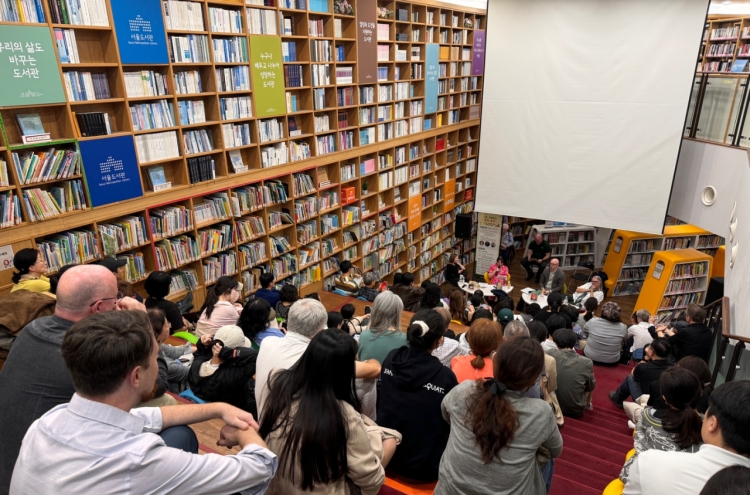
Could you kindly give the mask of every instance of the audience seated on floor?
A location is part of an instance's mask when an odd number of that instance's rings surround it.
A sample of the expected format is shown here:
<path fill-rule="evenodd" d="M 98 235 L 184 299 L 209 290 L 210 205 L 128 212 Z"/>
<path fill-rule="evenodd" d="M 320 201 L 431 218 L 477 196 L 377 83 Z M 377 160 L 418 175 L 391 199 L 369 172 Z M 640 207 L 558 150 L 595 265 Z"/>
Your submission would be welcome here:
<path fill-rule="evenodd" d="M 455 289 L 450 292 L 448 300 L 449 308 L 453 322 L 461 325 L 465 325 L 469 323 L 469 320 L 467 306 L 467 301 L 464 292 L 459 289 Z"/>
<path fill-rule="evenodd" d="M 425 281 L 420 285 L 423 292 L 420 300 L 418 309 L 435 309 L 441 307 L 448 307 L 442 299 L 440 285 L 430 281 Z"/>
<path fill-rule="evenodd" d="M 624 401 L 631 397 L 634 403 L 642 407 L 649 399 L 653 383 L 658 383 L 660 375 L 673 364 L 669 359 L 672 349 L 667 338 L 657 338 L 646 346 L 644 356 L 644 360 L 636 366 L 615 391 L 610 391 L 609 398 L 618 408 L 623 408 Z M 648 396 L 643 398 L 644 394 Z"/>
<path fill-rule="evenodd" d="M 32 292 L 49 292 L 50 288 L 50 283 L 48 278 L 44 274 L 50 270 L 44 257 L 37 249 L 29 248 L 25 248 L 20 250 L 14 255 L 13 264 L 17 271 L 11 277 L 13 285 L 10 292 L 14 292 L 18 290 L 26 290 Z"/>
<path fill-rule="evenodd" d="M 131 284 L 123 279 L 125 272 L 125 267 L 128 264 L 126 259 L 108 256 L 101 259 L 98 263 L 111 271 L 116 277 L 118 281 L 118 287 L 120 291 L 124 293 L 129 291 L 132 293 L 124 294 L 135 299 L 140 302 L 143 302 L 143 298 L 136 292 L 132 288 Z"/>
<path fill-rule="evenodd" d="M 256 373 L 257 351 L 251 347 L 251 341 L 245 337 L 241 328 L 235 325 L 227 325 L 218 329 L 214 335 L 203 335 L 198 342 L 189 376 L 190 388 L 197 397 L 208 402 L 226 402 L 257 416 L 257 408 L 255 398 L 255 382 L 253 377 Z"/>
<path fill-rule="evenodd" d="M 185 330 L 186 323 L 176 303 L 165 298 L 170 294 L 172 276 L 170 274 L 162 271 L 154 271 L 149 274 L 144 284 L 144 288 L 148 296 L 144 302 L 146 308 L 150 309 L 154 308 L 162 310 L 165 314 L 170 323 L 172 333 Z"/>
<path fill-rule="evenodd" d="M 593 297 L 585 299 L 583 307 L 584 312 L 579 314 L 578 321 L 578 325 L 582 329 L 585 327 L 586 323 L 595 317 L 594 311 L 595 312 L 599 305 L 599 301 Z"/>
<path fill-rule="evenodd" d="M 401 277 L 401 283 L 395 284 L 391 287 L 391 291 L 400 297 L 404 306 L 404 310 L 414 312 L 418 311 L 420 305 L 420 301 L 425 292 L 424 288 L 418 287 L 414 287 L 413 284 L 415 278 L 413 274 L 409 273 L 404 273 Z"/>
<path fill-rule="evenodd" d="M 341 262 L 339 266 L 340 274 L 334 278 L 334 282 L 335 288 L 351 296 L 357 296 L 359 290 L 362 286 L 363 280 L 357 273 L 357 268 L 352 265 L 351 261 L 346 260 Z"/>
<path fill-rule="evenodd" d="M 524 312 L 521 316 L 524 321 L 528 323 L 533 319 L 534 315 L 542 309 L 538 303 L 532 303 L 525 305 Z"/>
<path fill-rule="evenodd" d="M 256 298 L 265 299 L 273 310 L 280 299 L 279 291 L 274 288 L 274 278 L 273 273 L 265 272 L 260 275 L 259 280 L 260 288 L 255 292 L 254 297 Z"/>
<path fill-rule="evenodd" d="M 38 318 L 53 315 L 55 307 L 55 294 L 44 292 L 33 292 L 23 289 L 11 293 L 4 297 L 0 298 L 0 350 L 9 351 L 15 340 L 25 326 Z M 54 279 L 51 279 L 51 288 L 55 283 Z"/>
<path fill-rule="evenodd" d="M 459 383 L 468 380 L 475 380 L 481 378 L 489 378 L 493 376 L 493 371 L 491 355 L 496 351 L 502 341 L 502 329 L 497 322 L 485 319 L 480 319 L 471 325 L 467 333 L 467 341 L 470 347 L 471 354 L 466 356 L 457 356 L 452 359 L 450 367 Z"/>
<path fill-rule="evenodd" d="M 576 307 L 581 307 L 587 298 L 595 298 L 600 304 L 604 298 L 602 278 L 597 275 L 593 275 L 590 280 L 590 281 L 577 287 L 573 294 L 568 295 L 568 298 L 571 304 Z"/>
<path fill-rule="evenodd" d="M 262 416 L 265 398 L 267 394 L 267 383 L 271 373 L 287 369 L 297 362 L 308 346 L 312 337 L 325 328 L 328 320 L 328 314 L 323 304 L 316 300 L 304 298 L 294 303 L 290 309 L 287 324 L 287 334 L 283 337 L 267 337 L 262 341 L 257 359 L 256 372 L 255 394 L 258 411 Z M 380 374 L 381 369 L 379 364 L 376 360 L 355 361 L 357 379 L 366 379 L 374 381 Z"/>
<path fill-rule="evenodd" d="M 540 287 L 544 292 L 545 294 L 549 294 L 553 292 L 562 292 L 565 285 L 565 274 L 563 270 L 559 268 L 559 260 L 556 258 L 552 258 L 547 266 L 539 278 Z"/>
<path fill-rule="evenodd" d="M 359 338 L 363 331 L 367 329 L 370 322 L 370 316 L 366 314 L 362 316 L 355 316 L 356 312 L 356 307 L 352 304 L 346 304 L 342 306 L 340 311 L 343 319 L 341 326 L 341 329 L 345 332 L 356 338 Z"/>
<path fill-rule="evenodd" d="M 738 465 L 724 468 L 713 475 L 707 482 L 700 493 L 700 495 L 750 495 L 750 468 Z"/>
<path fill-rule="evenodd" d="M 387 291 L 378 295 L 373 304 L 369 327 L 359 337 L 358 360 L 364 360 L 375 359 L 378 363 L 382 364 L 386 357 L 392 350 L 404 346 L 407 342 L 405 333 L 401 331 L 401 319 L 403 308 L 403 304 L 400 298 L 392 292 Z"/>
<path fill-rule="evenodd" d="M 57 300 L 54 314 L 36 319 L 24 327 L 17 338 L 0 373 L 0 437 L 2 441 L 2 455 L 0 459 L 0 492 L 7 492 L 11 476 L 24 434 L 32 423 L 54 407 L 69 402 L 75 391 L 71 378 L 60 353 L 60 349 L 67 331 L 75 323 L 92 314 L 120 309 L 140 309 L 145 312 L 144 306 L 131 298 L 117 299 L 117 286 L 115 276 L 106 268 L 96 265 L 81 265 L 70 268 L 60 279 L 57 288 Z M 51 492 L 47 488 L 39 492 Z"/>
<path fill-rule="evenodd" d="M 213 286 L 207 290 L 206 300 L 200 317 L 196 325 L 195 332 L 198 337 L 202 337 L 206 335 L 213 336 L 219 328 L 226 326 L 235 326 L 244 307 L 238 302 L 242 293 L 242 284 L 232 277 L 227 276 L 223 276 L 218 278 Z"/>
<path fill-rule="evenodd" d="M 484 292 L 480 290 L 476 290 L 471 296 L 467 302 L 467 317 L 470 323 L 472 318 L 475 311 L 480 309 L 491 310 L 491 307 L 488 303 L 484 296 Z"/>
<path fill-rule="evenodd" d="M 671 452 L 651 449 L 642 453 L 631 465 L 623 495 L 692 495 L 718 471 L 725 467 L 736 465 L 750 468 L 750 410 L 747 406 L 750 401 L 750 381 L 743 380 L 725 383 L 716 388 L 709 399 L 709 407 L 704 417 L 701 432 L 703 444 L 697 453 Z"/>
<path fill-rule="evenodd" d="M 442 415 L 450 424 L 450 437 L 440 464 L 438 483 L 435 490 L 436 495 L 464 493 L 482 494 L 531 495 L 545 495 L 551 478 L 551 468 L 543 472 L 541 468 L 562 453 L 563 442 L 550 407 L 544 402 L 527 398 L 520 394 L 533 384 L 544 367 L 544 354 L 539 345 L 529 337 L 520 336 L 509 339 L 500 346 L 493 360 L 493 378 L 482 381 L 466 381 L 451 390 L 441 404 Z"/>
<path fill-rule="evenodd" d="M 288 312 L 291 305 L 299 299 L 299 296 L 297 287 L 291 284 L 285 284 L 279 292 L 279 301 L 275 306 L 275 314 L 276 318 L 280 318 L 282 320 L 286 320 L 288 316 Z"/>
<path fill-rule="evenodd" d="M 561 307 L 563 306 L 564 296 L 558 292 L 551 292 L 547 298 L 547 306 L 534 315 L 533 319 L 545 323 L 548 318 L 553 314 L 560 314 L 566 321 L 566 328 L 572 328 L 572 322 L 567 314 L 561 313 Z"/>
<path fill-rule="evenodd" d="M 686 320 L 687 324 L 684 328 L 676 329 L 672 329 L 661 326 L 657 327 L 658 336 L 668 336 L 674 351 L 675 358 L 678 360 L 688 356 L 696 356 L 708 362 L 709 354 L 713 335 L 711 331 L 704 323 L 706 316 L 706 312 L 700 304 L 692 303 L 688 305 L 686 312 Z"/>
<path fill-rule="evenodd" d="M 557 367 L 555 359 L 550 355 L 545 352 L 544 359 L 545 359 L 544 378 L 541 383 L 545 402 L 549 404 L 553 411 L 558 426 L 564 425 L 564 418 L 562 413 L 556 396 L 557 384 Z M 548 333 L 545 325 L 541 323 L 532 320 L 526 324 L 529 336 L 541 344 L 548 339 Z"/>
<path fill-rule="evenodd" d="M 327 314 L 328 318 L 327 319 L 326 328 L 335 328 L 340 329 L 343 321 L 343 317 L 340 312 L 336 311 L 329 311 Z"/>
<path fill-rule="evenodd" d="M 345 334 L 335 330 L 323 330 L 315 335 L 298 361 L 288 369 L 276 373 L 270 380 L 268 386 L 268 399 L 261 418 L 259 432 L 268 444 L 268 448 L 279 456 L 279 470 L 271 481 L 267 494 L 289 495 L 313 492 L 317 494 L 344 494 L 353 492 L 346 487 L 350 482 L 364 494 L 376 494 L 385 481 L 384 467 L 396 448 L 398 434 L 390 435 L 384 440 L 377 426 L 362 416 L 356 392 L 352 387 L 357 343 Z M 372 445 L 369 432 L 375 433 L 380 441 Z M 367 423 L 375 428 L 368 431 Z"/>
<path fill-rule="evenodd" d="M 447 442 L 450 428 L 441 415 L 440 405 L 444 398 L 458 383 L 453 372 L 430 353 L 438 347 L 445 330 L 443 318 L 435 310 L 420 310 L 412 318 L 407 331 L 408 346 L 403 346 L 390 352 L 383 363 L 380 394 L 377 415 L 379 425 L 399 431 L 404 437 L 388 468 L 399 475 L 418 481 L 433 481 L 437 479 L 439 463 Z"/>
<path fill-rule="evenodd" d="M 537 233 L 529 244 L 522 260 L 521 264 L 527 273 L 526 282 L 535 277 L 535 282 L 539 283 L 542 274 L 546 268 L 551 256 L 552 249 L 548 241 L 544 240 L 541 234 Z M 532 267 L 537 266 L 537 271 L 535 276 Z"/>
<path fill-rule="evenodd" d="M 443 365 L 450 368 L 452 359 L 459 356 L 468 356 L 470 350 L 459 344 L 459 339 L 452 330 L 447 329 L 451 321 L 450 311 L 444 306 L 434 308 L 434 311 L 438 312 L 443 318 L 446 330 L 445 334 L 440 340 L 440 344 L 436 349 L 432 351 L 432 355 L 440 360 Z M 488 314 L 487 319 L 492 320 L 492 314 L 488 311 L 484 310 L 480 310 L 476 313 L 483 312 Z"/>
<path fill-rule="evenodd" d="M 379 287 L 380 282 L 378 276 L 373 272 L 371 271 L 364 274 L 363 279 L 363 286 L 359 290 L 357 296 L 366 300 L 370 302 L 373 302 L 380 292 Z"/>
<path fill-rule="evenodd" d="M 633 339 L 633 343 L 630 349 L 631 354 L 640 349 L 644 349 L 648 344 L 652 342 L 653 338 L 649 330 L 652 325 L 652 317 L 648 310 L 642 309 L 635 312 L 631 317 L 632 326 L 628 327 L 627 333 L 628 337 Z"/>
<path fill-rule="evenodd" d="M 675 451 L 696 453 L 702 444 L 701 433 L 702 422 L 700 414 L 691 406 L 701 396 L 701 385 L 697 375 L 684 368 L 674 367 L 664 371 L 659 378 L 659 388 L 662 397 L 655 402 L 655 407 L 647 407 L 642 412 L 642 418 L 636 427 L 634 441 L 635 454 L 627 460 L 619 477 L 626 484 L 630 467 L 637 459 L 638 455 L 648 450 Z"/>
<path fill-rule="evenodd" d="M 711 372 L 706 362 L 696 356 L 689 356 L 681 359 L 676 365 L 689 370 L 697 375 L 701 384 L 702 393 L 700 397 L 693 406 L 702 416 L 707 410 L 710 397 L 713 390 L 711 383 Z"/>
<path fill-rule="evenodd" d="M 583 331 L 585 340 L 580 341 L 580 346 L 586 356 L 596 363 L 605 364 L 617 364 L 620 360 L 622 348 L 627 338 L 627 328 L 620 320 L 620 306 L 614 302 L 607 302 L 602 306 L 601 317 L 594 317 L 586 323 Z"/>
<path fill-rule="evenodd" d="M 266 338 L 271 336 L 278 337 L 284 337 L 284 332 L 278 328 L 277 320 L 273 316 L 273 311 L 266 299 L 254 298 L 248 301 L 240 314 L 237 324 L 242 330 L 245 337 L 251 341 L 253 348 L 258 349 L 262 341 Z"/>
<path fill-rule="evenodd" d="M 189 343 L 179 346 L 166 345 L 165 343 L 170 334 L 170 325 L 163 311 L 156 308 L 148 310 L 149 320 L 160 348 L 157 360 L 159 367 L 159 375 L 157 379 L 157 390 L 154 398 L 170 396 L 164 394 L 167 390 L 178 394 L 184 390 L 187 382 L 193 357 L 192 353 L 197 349 Z"/>
<path fill-rule="evenodd" d="M 495 315 L 489 310 L 479 309 L 474 312 L 471 319 L 470 324 L 480 319 L 487 319 L 491 320 L 496 321 Z M 446 310 L 448 315 L 450 316 L 450 312 L 446 308 L 442 308 Z M 441 309 L 441 308 L 436 308 L 436 310 Z"/>
<path fill-rule="evenodd" d="M 133 408 L 152 395 L 158 370 L 157 359 L 159 349 L 145 313 L 138 311 L 111 311 L 83 318 L 69 328 L 62 343 L 61 354 L 75 388 L 75 393 L 68 404 L 62 404 L 48 412 L 30 427 L 25 435 L 11 483 L 11 493 L 20 495 L 46 493 L 162 493 L 167 492 L 205 494 L 232 493 L 247 490 L 253 493 L 262 493 L 276 471 L 277 459 L 256 432 L 257 424 L 251 415 L 225 404 L 183 405 L 154 408 Z M 228 424 L 222 428 L 219 444 L 228 447 L 240 445 L 242 450 L 234 456 L 197 455 L 198 443 L 193 431 L 184 425 L 221 417 Z M 114 276 L 109 273 L 112 288 L 116 286 Z"/>
<path fill-rule="evenodd" d="M 595 388 L 596 382 L 594 375 L 592 360 L 577 353 L 573 348 L 576 341 L 575 333 L 569 329 L 558 329 L 553 337 L 558 348 L 546 351 L 550 355 L 556 360 L 557 384 L 556 395 L 561 410 L 563 414 L 574 418 L 582 416 L 586 409 L 592 408 L 591 403 L 591 394 Z"/>
<path fill-rule="evenodd" d="M 562 314 L 552 314 L 544 323 L 548 333 L 548 338 L 542 343 L 542 347 L 545 352 L 549 350 L 558 348 L 554 340 L 554 335 L 556 331 L 566 328 L 566 321 Z"/>

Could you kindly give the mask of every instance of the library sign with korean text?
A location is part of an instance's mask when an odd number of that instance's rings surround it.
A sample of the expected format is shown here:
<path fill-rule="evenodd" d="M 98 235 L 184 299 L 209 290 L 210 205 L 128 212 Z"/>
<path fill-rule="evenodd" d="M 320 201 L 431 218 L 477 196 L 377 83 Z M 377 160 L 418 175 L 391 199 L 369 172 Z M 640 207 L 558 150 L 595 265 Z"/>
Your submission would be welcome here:
<path fill-rule="evenodd" d="M 474 30 L 473 35 L 472 69 L 472 76 L 479 76 L 483 75 L 483 72 L 485 60 L 485 30 Z"/>
<path fill-rule="evenodd" d="M 106 138 L 83 141 L 79 143 L 85 176 L 92 207 L 97 207 L 142 196 L 142 190 L 139 170 L 132 136 L 120 136 L 111 138 Z"/>
<path fill-rule="evenodd" d="M 121 63 L 126 64 L 163 64 L 170 63 L 166 44 L 166 37 L 160 0 L 111 0 L 111 4 Z"/>
<path fill-rule="evenodd" d="M 375 0 L 358 0 L 356 13 L 357 25 L 357 56 L 358 84 L 376 83 L 377 79 L 377 46 L 376 35 L 377 21 L 376 12 L 377 6 Z"/>
<path fill-rule="evenodd" d="M 283 59 L 280 38 L 275 36 L 250 36 L 251 65 L 253 89 L 257 111 L 257 117 L 261 118 L 286 114 L 286 102 L 284 82 Z"/>
<path fill-rule="evenodd" d="M 425 74 L 425 114 L 435 113 L 437 111 L 439 84 L 438 78 L 439 76 L 439 55 L 440 45 L 429 43 L 426 46 L 426 58 L 425 63 L 426 67 Z"/>
<path fill-rule="evenodd" d="M 66 102 L 49 27 L 0 25 L 0 80 L 2 80 L 2 89 L 0 93 L 0 106 L 25 106 Z"/>

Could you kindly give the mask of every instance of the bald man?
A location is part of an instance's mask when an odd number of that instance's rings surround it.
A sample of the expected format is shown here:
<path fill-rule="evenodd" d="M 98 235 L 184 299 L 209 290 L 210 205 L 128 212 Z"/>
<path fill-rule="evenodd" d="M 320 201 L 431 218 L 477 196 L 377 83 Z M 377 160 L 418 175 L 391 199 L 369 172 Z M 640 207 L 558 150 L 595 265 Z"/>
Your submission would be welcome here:
<path fill-rule="evenodd" d="M 116 276 L 104 266 L 94 265 L 81 265 L 68 269 L 59 280 L 56 293 L 57 299 L 54 315 L 40 318 L 29 323 L 20 333 L 10 351 L 6 362 L 0 373 L 0 495 L 8 494 L 11 477 L 22 440 L 28 428 L 33 422 L 55 406 L 69 402 L 75 390 L 60 351 L 65 332 L 75 323 L 92 314 L 119 309 L 139 309 L 145 311 L 145 306 L 131 298 L 118 298 Z"/>

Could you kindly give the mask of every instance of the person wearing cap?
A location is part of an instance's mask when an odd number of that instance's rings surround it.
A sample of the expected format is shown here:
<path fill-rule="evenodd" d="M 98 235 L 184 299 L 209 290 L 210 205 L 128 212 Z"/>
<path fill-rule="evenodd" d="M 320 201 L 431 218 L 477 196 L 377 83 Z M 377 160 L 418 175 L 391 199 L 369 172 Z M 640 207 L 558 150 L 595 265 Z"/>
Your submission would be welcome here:
<path fill-rule="evenodd" d="M 97 263 L 110 270 L 115 276 L 118 282 L 118 289 L 122 290 L 123 286 L 128 287 L 122 292 L 132 293 L 133 298 L 140 302 L 144 302 L 143 298 L 136 292 L 132 288 L 131 284 L 127 281 L 123 279 L 124 273 L 124 268 L 128 263 L 125 258 L 105 257 Z"/>
<path fill-rule="evenodd" d="M 226 325 L 219 328 L 213 336 L 204 334 L 198 342 L 189 376 L 190 388 L 198 398 L 211 402 L 225 402 L 251 413 L 257 418 L 257 410 L 255 398 L 255 383 L 254 376 L 256 372 L 257 351 L 251 347 L 251 342 L 245 336 L 241 328 L 235 325 Z"/>

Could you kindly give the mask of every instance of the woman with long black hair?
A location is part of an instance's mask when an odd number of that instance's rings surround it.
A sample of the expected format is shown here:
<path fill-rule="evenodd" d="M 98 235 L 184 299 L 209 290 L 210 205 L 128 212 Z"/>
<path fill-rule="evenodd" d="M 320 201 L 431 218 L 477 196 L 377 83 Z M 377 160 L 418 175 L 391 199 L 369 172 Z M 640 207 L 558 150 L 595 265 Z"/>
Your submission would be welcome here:
<path fill-rule="evenodd" d="M 214 335 L 221 326 L 236 325 L 243 308 L 237 301 L 241 298 L 241 287 L 239 282 L 235 278 L 228 276 L 223 276 L 218 278 L 216 282 L 207 292 L 203 311 L 196 325 L 196 333 L 199 338 L 205 335 Z"/>
<path fill-rule="evenodd" d="M 448 393 L 441 405 L 443 417 L 451 424 L 449 441 L 440 463 L 439 479 L 435 491 L 437 495 L 460 493 L 514 495 L 545 495 L 546 487 L 538 457 L 555 458 L 560 455 L 563 443 L 552 410 L 546 402 L 520 395 L 534 384 L 544 368 L 544 354 L 538 342 L 525 335 L 512 338 L 501 345 L 493 358 L 494 378 L 485 380 L 465 381 Z"/>
<path fill-rule="evenodd" d="M 354 389 L 355 363 L 357 348 L 356 341 L 340 330 L 322 330 L 314 337 L 298 362 L 287 370 L 279 371 L 270 379 L 268 395 L 261 416 L 259 433 L 279 459 L 279 468 L 266 493 L 271 495 L 318 494 L 345 495 L 359 490 L 364 495 L 376 495 L 386 478 L 381 462 L 382 453 L 375 451 L 370 442 L 360 411 L 360 404 Z"/>

